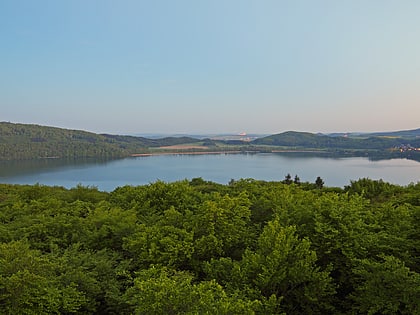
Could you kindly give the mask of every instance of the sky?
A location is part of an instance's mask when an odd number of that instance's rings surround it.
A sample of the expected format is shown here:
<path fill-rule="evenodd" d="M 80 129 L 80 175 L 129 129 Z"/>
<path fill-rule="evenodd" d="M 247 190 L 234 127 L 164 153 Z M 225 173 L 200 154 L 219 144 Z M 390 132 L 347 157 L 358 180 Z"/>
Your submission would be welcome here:
<path fill-rule="evenodd" d="M 174 0 L 62 0 L 0 0 L 0 121 L 38 124 L 103 133 L 127 134 L 146 133 L 188 134 L 207 133 L 278 133 L 289 130 L 316 132 L 357 132 L 402 130 L 420 128 L 420 1 L 416 0 Z"/>

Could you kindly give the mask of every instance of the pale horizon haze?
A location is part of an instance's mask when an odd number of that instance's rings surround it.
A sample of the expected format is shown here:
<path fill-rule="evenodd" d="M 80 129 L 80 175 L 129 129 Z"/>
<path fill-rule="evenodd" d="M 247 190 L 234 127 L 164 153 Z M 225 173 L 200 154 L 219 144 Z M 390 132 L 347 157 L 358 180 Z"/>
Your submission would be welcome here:
<path fill-rule="evenodd" d="M 316 132 L 361 132 L 406 130 L 420 128 L 420 1 L 360 0 L 347 1 L 287 0 L 138 1 L 84 0 L 59 1 L 0 0 L 0 121 L 37 124 L 102 133 L 128 134 L 139 133 L 265 133 L 277 133 L 289 130 Z"/>

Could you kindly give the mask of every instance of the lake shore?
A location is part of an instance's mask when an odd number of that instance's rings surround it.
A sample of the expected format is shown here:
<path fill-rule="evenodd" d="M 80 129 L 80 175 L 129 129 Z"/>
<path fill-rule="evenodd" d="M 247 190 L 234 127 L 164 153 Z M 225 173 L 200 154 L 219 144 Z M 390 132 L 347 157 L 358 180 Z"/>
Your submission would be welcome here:
<path fill-rule="evenodd" d="M 183 151 L 177 152 L 163 152 L 143 153 L 132 154 L 129 156 L 134 157 L 149 156 L 170 155 L 196 155 L 217 154 L 236 154 L 245 153 L 247 152 L 237 150 L 237 151 L 201 151 L 181 152 Z"/>
<path fill-rule="evenodd" d="M 271 150 L 267 151 L 259 150 L 250 150 L 246 151 L 242 150 L 233 150 L 211 151 L 204 151 L 206 150 L 198 151 L 164 151 L 160 152 L 140 153 L 136 153 L 129 155 L 132 157 L 150 156 L 169 155 L 197 155 L 220 154 L 230 154 L 253 153 L 309 153 L 327 153 L 329 152 L 318 150 L 295 150 L 285 149 L 283 150 Z"/>

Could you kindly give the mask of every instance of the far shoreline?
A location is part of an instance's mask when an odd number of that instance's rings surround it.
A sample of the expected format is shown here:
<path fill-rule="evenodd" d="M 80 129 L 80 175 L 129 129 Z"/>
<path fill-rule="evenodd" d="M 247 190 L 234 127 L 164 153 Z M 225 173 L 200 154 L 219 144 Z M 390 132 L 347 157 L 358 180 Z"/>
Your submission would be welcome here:
<path fill-rule="evenodd" d="M 132 154 L 129 156 L 134 157 L 150 156 L 169 155 L 193 155 L 222 154 L 233 154 L 248 153 L 246 152 L 237 150 L 235 151 L 206 151 L 198 152 L 200 151 L 184 152 L 163 152 L 143 153 L 138 153 Z"/>
<path fill-rule="evenodd" d="M 175 152 L 177 151 L 163 152 L 137 153 L 131 154 L 130 157 L 144 157 L 149 156 L 172 155 L 206 155 L 229 154 L 246 154 L 251 153 L 255 154 L 260 153 L 327 153 L 329 152 L 318 150 L 293 150 L 287 149 L 285 150 L 277 150 L 263 151 L 257 150 L 259 151 L 249 150 L 245 151 L 241 150 L 235 150 L 213 151 L 183 151 Z"/>

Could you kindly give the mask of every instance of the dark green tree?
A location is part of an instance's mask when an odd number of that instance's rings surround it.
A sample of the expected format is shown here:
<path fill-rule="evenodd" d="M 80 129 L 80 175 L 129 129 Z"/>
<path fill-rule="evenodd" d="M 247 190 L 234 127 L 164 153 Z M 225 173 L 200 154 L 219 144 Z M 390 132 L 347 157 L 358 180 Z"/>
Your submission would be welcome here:
<path fill-rule="evenodd" d="M 287 184 L 288 185 L 292 184 L 293 183 L 292 178 L 289 172 L 285 177 L 285 180 L 284 178 L 283 183 Z"/>
<path fill-rule="evenodd" d="M 315 184 L 316 188 L 321 189 L 324 187 L 324 182 L 321 177 L 318 176 L 316 179 Z"/>

